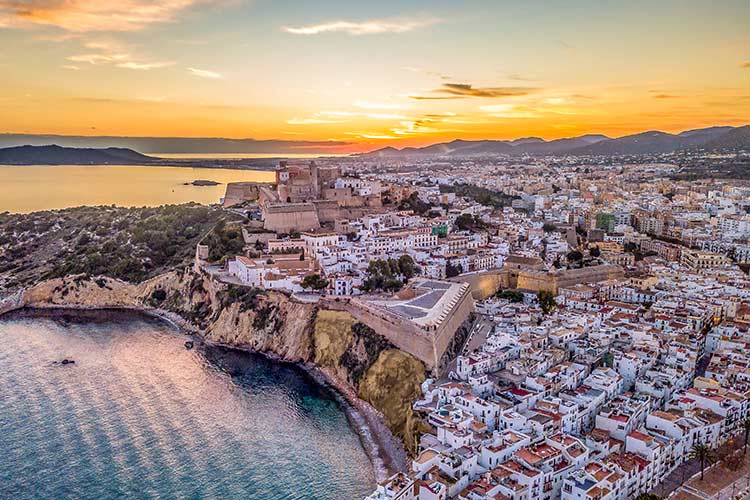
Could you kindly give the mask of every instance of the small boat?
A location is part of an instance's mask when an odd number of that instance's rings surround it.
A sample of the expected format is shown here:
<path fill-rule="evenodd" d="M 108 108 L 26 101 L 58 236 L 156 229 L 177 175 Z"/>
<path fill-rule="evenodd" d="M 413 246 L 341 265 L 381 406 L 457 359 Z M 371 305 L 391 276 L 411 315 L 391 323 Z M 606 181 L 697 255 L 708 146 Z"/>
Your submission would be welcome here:
<path fill-rule="evenodd" d="M 192 341 L 186 341 L 184 344 L 187 350 L 188 349 L 192 349 L 194 346 L 194 342 Z"/>

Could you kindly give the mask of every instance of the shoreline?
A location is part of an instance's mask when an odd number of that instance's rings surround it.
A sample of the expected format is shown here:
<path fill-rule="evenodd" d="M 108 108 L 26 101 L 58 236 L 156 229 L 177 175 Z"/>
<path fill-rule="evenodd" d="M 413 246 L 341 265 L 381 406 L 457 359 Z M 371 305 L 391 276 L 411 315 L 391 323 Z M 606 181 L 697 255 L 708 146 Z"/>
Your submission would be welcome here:
<path fill-rule="evenodd" d="M 239 346 L 209 341 L 205 339 L 199 330 L 178 315 L 165 310 L 136 307 L 89 307 L 58 305 L 42 307 L 23 304 L 18 307 L 0 312 L 0 319 L 11 313 L 26 310 L 33 312 L 55 311 L 66 312 L 101 312 L 114 311 L 140 314 L 166 323 L 182 334 L 188 336 L 204 345 L 220 347 L 260 355 L 275 362 L 293 365 L 307 374 L 318 385 L 329 390 L 344 412 L 351 428 L 358 436 L 361 444 L 371 463 L 376 484 L 396 472 L 406 470 L 408 458 L 402 443 L 387 427 L 378 411 L 365 401 L 359 399 L 354 391 L 321 368 L 313 363 L 301 361 L 288 361 L 273 353 L 257 351 Z"/>

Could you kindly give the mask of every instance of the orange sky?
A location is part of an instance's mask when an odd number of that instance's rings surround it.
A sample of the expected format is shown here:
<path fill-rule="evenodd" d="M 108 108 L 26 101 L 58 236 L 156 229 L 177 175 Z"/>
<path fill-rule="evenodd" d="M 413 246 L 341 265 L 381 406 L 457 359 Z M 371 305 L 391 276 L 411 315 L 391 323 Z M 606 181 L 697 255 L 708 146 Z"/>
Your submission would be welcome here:
<path fill-rule="evenodd" d="M 346 151 L 425 144 L 454 139 L 509 139 L 526 136 L 557 138 L 596 132 L 616 136 L 652 129 L 674 132 L 710 125 L 740 125 L 750 122 L 750 5 L 744 1 L 605 2 L 586 0 L 568 2 L 448 1 L 314 2 L 162 0 L 90 1 L 0 0 L 0 43 L 5 49 L 0 54 L 0 132 L 93 135 L 172 136 L 351 141 Z"/>

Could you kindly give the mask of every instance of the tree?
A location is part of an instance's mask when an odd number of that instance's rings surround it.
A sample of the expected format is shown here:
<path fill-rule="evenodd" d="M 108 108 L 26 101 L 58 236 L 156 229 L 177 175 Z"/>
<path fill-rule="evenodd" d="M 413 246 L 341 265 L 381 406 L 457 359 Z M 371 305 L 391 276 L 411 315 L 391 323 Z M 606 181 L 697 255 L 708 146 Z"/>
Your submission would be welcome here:
<path fill-rule="evenodd" d="M 589 248 L 589 255 L 594 258 L 596 258 L 600 256 L 601 254 L 600 248 L 596 246 Z"/>
<path fill-rule="evenodd" d="M 573 250 L 567 254 L 567 260 L 571 262 L 576 261 L 580 261 L 583 259 L 583 255 L 580 251 L 576 250 Z"/>
<path fill-rule="evenodd" d="M 460 263 L 455 265 L 449 260 L 446 263 L 446 277 L 449 278 L 455 277 L 461 274 L 463 271 L 462 267 Z"/>
<path fill-rule="evenodd" d="M 523 293 L 519 291 L 515 290 L 504 290 L 497 293 L 496 296 L 514 303 L 519 303 L 523 301 L 524 297 Z"/>
<path fill-rule="evenodd" d="M 459 230 L 468 230 L 472 228 L 474 223 L 474 219 L 472 215 L 468 213 L 463 213 L 456 218 L 455 225 Z"/>
<path fill-rule="evenodd" d="M 399 272 L 403 275 L 406 280 L 410 279 L 416 275 L 418 271 L 418 269 L 414 261 L 410 255 L 404 254 L 399 257 L 398 262 L 398 266 Z"/>
<path fill-rule="evenodd" d="M 643 493 L 638 496 L 637 496 L 635 500 L 663 500 L 662 498 L 655 494 L 651 493 Z"/>
<path fill-rule="evenodd" d="M 750 417 L 747 417 L 741 424 L 744 430 L 744 438 L 743 451 L 743 455 L 745 455 L 747 451 L 748 441 L 750 438 Z"/>
<path fill-rule="evenodd" d="M 704 472 L 706 465 L 710 465 L 714 461 L 715 455 L 712 449 L 706 445 L 702 443 L 698 443 L 693 446 L 688 456 L 690 459 L 694 459 L 700 462 L 701 475 L 700 480 L 702 481 L 704 478 Z"/>
<path fill-rule="evenodd" d="M 328 280 L 321 278 L 319 274 L 315 273 L 314 274 L 310 274 L 304 277 L 302 281 L 301 286 L 306 289 L 312 289 L 318 291 L 324 289 L 328 286 Z"/>
<path fill-rule="evenodd" d="M 542 312 L 546 315 L 552 312 L 557 306 L 554 295 L 552 292 L 544 290 L 540 290 L 537 296 Z"/>
<path fill-rule="evenodd" d="M 543 231 L 547 233 L 550 232 L 554 231 L 556 230 L 556 226 L 554 223 L 546 222 L 543 225 Z"/>
<path fill-rule="evenodd" d="M 730 470 L 736 472 L 740 470 L 744 464 L 744 459 L 743 455 L 732 453 L 726 457 L 723 461 L 726 467 Z"/>

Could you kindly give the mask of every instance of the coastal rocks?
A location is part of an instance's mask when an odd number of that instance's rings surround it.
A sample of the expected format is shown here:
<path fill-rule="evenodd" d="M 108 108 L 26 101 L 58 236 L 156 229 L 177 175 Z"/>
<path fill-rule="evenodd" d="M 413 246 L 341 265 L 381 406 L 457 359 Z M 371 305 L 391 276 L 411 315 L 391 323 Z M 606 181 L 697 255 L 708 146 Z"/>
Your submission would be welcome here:
<path fill-rule="evenodd" d="M 359 385 L 358 396 L 381 412 L 389 429 L 402 440 L 406 448 L 412 454 L 416 454 L 418 438 L 421 432 L 425 430 L 421 421 L 414 413 L 412 409 L 412 402 L 421 395 L 421 384 L 425 379 L 425 368 L 423 363 L 412 356 L 397 349 L 389 349 L 380 353 L 377 360 L 366 372 Z"/>
<path fill-rule="evenodd" d="M 222 309 L 218 317 L 207 329 L 204 336 L 208 341 L 275 355 L 287 361 L 296 362 L 305 362 L 311 359 L 312 346 L 310 333 L 315 316 L 315 305 L 292 302 L 282 294 L 270 292 L 267 296 L 259 297 L 258 306 L 255 310 L 241 310 L 240 303 L 233 303 Z"/>
<path fill-rule="evenodd" d="M 138 288 L 134 285 L 106 277 L 98 277 L 93 279 L 84 275 L 76 275 L 44 281 L 26 290 L 23 299 L 25 305 L 31 307 L 75 307 L 85 309 L 110 308 L 131 308 L 139 305 Z"/>
<path fill-rule="evenodd" d="M 320 310 L 317 315 L 313 332 L 314 348 L 313 363 L 326 369 L 326 373 L 353 388 L 359 398 L 367 402 L 381 413 L 388 428 L 401 439 L 405 446 L 412 454 L 416 452 L 416 439 L 424 429 L 420 425 L 421 421 L 412 410 L 412 402 L 421 395 L 421 384 L 425 378 L 425 365 L 412 356 L 397 349 L 366 325 L 358 322 L 347 312 Z"/>

